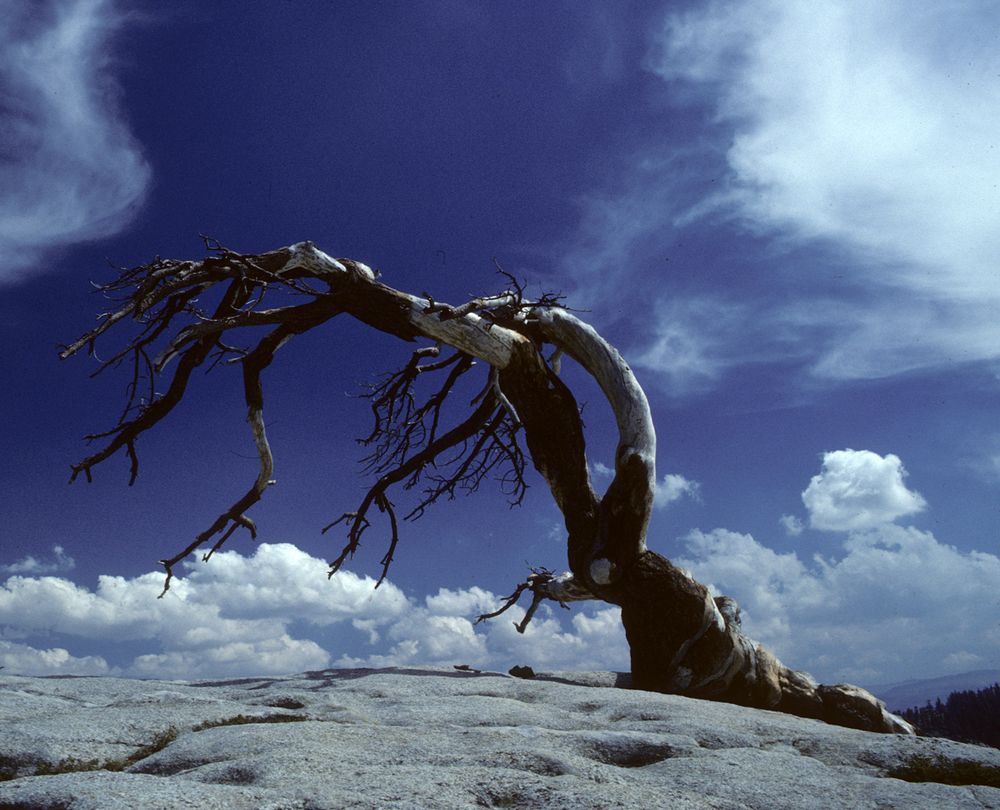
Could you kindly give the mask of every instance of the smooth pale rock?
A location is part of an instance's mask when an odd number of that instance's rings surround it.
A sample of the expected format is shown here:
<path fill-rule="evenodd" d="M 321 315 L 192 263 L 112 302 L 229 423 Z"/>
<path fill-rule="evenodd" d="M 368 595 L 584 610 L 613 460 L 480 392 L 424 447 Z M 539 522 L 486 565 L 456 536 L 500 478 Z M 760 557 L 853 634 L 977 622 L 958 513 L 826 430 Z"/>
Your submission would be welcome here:
<path fill-rule="evenodd" d="M 266 809 L 539 807 L 554 808 L 865 808 L 1000 808 L 1000 789 L 909 783 L 885 777 L 886 770 L 919 755 L 1000 765 L 1000 751 L 936 739 L 866 733 L 772 712 L 619 688 L 628 679 L 614 673 L 541 673 L 532 681 L 494 673 L 431 669 L 331 670 L 292 676 L 202 682 L 142 681 L 107 678 L 0 678 L 0 769 L 18 777 L 0 783 L 0 808 L 261 808 Z M 39 768 L 59 770 L 70 759 L 86 761 L 90 771 L 30 776 Z M 172 727 L 177 737 L 155 753 L 147 747 Z M 281 715 L 294 721 L 222 724 L 241 716 L 267 720 Z M 110 760 L 128 761 L 124 771 L 93 769 Z"/>

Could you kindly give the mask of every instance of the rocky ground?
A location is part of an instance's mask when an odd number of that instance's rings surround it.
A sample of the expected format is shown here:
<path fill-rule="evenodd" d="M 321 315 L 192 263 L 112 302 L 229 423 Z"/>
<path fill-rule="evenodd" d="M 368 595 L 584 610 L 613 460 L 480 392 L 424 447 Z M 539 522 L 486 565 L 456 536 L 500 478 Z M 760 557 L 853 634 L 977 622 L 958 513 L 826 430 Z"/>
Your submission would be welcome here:
<path fill-rule="evenodd" d="M 615 674 L 552 673 L 529 681 L 501 674 L 438 669 L 325 670 L 290 676 L 202 682 L 146 681 L 109 678 L 0 677 L 0 808 L 129 808 L 232 808 L 275 809 L 530 807 L 559 808 L 918 808 L 1000 808 L 1000 788 L 903 781 L 890 775 L 914 763 L 936 779 L 995 780 L 1000 772 L 1000 750 L 942 740 L 860 732 L 781 714 L 615 687 Z"/>

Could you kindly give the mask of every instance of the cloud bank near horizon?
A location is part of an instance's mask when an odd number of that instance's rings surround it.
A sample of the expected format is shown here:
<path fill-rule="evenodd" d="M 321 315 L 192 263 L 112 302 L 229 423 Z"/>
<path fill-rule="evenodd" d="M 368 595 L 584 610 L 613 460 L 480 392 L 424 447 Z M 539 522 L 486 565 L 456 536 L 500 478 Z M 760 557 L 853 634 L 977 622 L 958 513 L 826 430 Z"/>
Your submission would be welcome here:
<path fill-rule="evenodd" d="M 903 462 L 895 455 L 848 449 L 823 453 L 821 472 L 812 477 L 801 496 L 812 528 L 825 533 L 812 537 L 825 539 L 838 532 L 842 540 L 833 553 L 775 552 L 748 534 L 722 529 L 691 531 L 683 540 L 686 556 L 675 561 L 718 592 L 732 596 L 741 604 L 744 631 L 769 647 L 791 667 L 833 674 L 840 680 L 872 684 L 993 667 L 999 663 L 1000 629 L 995 620 L 1000 600 L 1000 556 L 978 551 L 964 552 L 937 539 L 931 532 L 896 524 L 897 520 L 920 513 L 927 505 L 923 497 L 906 487 Z M 798 517 L 784 514 L 778 519 L 790 537 L 802 538 L 806 526 Z"/>
<path fill-rule="evenodd" d="M 113 0 L 50 0 L 40 3 L 12 3 L 0 10 L 0 82 L 5 98 L 0 114 L 0 127 L 5 133 L 0 165 L 0 283 L 9 283 L 38 271 L 49 255 L 66 246 L 115 234 L 124 228 L 144 197 L 152 173 L 123 118 L 119 103 L 120 90 L 115 81 L 111 43 L 114 33 L 125 23 L 125 15 Z"/>
<path fill-rule="evenodd" d="M 441 590 L 422 599 L 409 598 L 388 581 L 373 592 L 374 581 L 343 571 L 329 583 L 322 574 L 324 562 L 288 544 L 262 544 L 251 558 L 225 551 L 176 581 L 167 599 L 156 600 L 163 576 L 153 572 L 132 579 L 104 576 L 93 591 L 58 576 L 12 576 L 0 590 L 0 666 L 15 674 L 80 674 L 189 679 L 271 675 L 332 667 L 369 667 L 467 664 L 503 672 L 516 663 L 544 669 L 628 671 L 629 657 L 618 608 L 594 606 L 568 614 L 546 608 L 541 610 L 522 637 L 512 625 L 524 615 L 518 607 L 496 620 L 475 627 L 474 616 L 497 607 L 502 598 L 481 588 Z M 874 684 L 995 666 L 1000 633 L 992 620 L 1000 587 L 1000 558 L 984 552 L 962 552 L 915 528 L 886 524 L 878 528 L 847 533 L 839 559 L 818 554 L 778 553 L 748 535 L 723 529 L 691 531 L 684 539 L 685 553 L 675 560 L 706 584 L 740 601 L 746 632 L 772 649 L 784 662 L 824 679 Z M 114 642 L 150 648 L 126 660 L 115 660 Z M 74 640 L 90 642 L 84 653 L 74 647 Z M 94 642 L 102 642 L 103 655 L 93 653 Z M 46 636 L 55 633 L 60 643 L 45 643 Z"/>
<path fill-rule="evenodd" d="M 512 627 L 525 613 L 515 606 L 501 619 L 474 627 L 475 617 L 502 604 L 502 597 L 477 587 L 455 591 L 443 589 L 420 600 L 408 596 L 388 580 L 375 590 L 375 580 L 344 570 L 329 581 L 323 574 L 327 564 L 290 544 L 262 544 L 249 557 L 232 550 L 215 554 L 209 564 L 188 563 L 186 576 L 176 577 L 165 599 L 156 598 L 162 587 L 162 573 L 152 572 L 135 577 L 101 576 L 94 591 L 57 576 L 10 576 L 0 590 L 0 663 L 7 671 L 24 674 L 114 674 L 134 677 L 205 678 L 287 673 L 329 667 L 461 664 L 505 670 L 519 662 L 545 669 L 628 669 L 628 655 L 617 607 L 575 612 L 567 628 L 550 608 L 541 609 L 523 636 Z M 118 663 L 100 655 L 77 655 L 63 647 L 41 643 L 48 634 L 114 647 L 115 642 L 142 642 L 152 650 Z M 348 654 L 342 650 L 359 646 L 372 648 L 368 655 Z"/>
<path fill-rule="evenodd" d="M 840 560 L 816 554 L 804 560 L 797 552 L 777 553 L 751 536 L 723 529 L 691 532 L 685 539 L 686 556 L 675 561 L 692 571 L 696 578 L 740 602 L 744 631 L 770 648 L 789 666 L 860 684 L 880 684 L 997 666 L 1000 630 L 995 620 L 1000 590 L 1000 558 L 990 553 L 961 551 L 916 528 L 888 524 L 876 529 L 851 532 L 843 542 Z"/>
<path fill-rule="evenodd" d="M 327 581 L 324 562 L 290 544 L 261 544 L 250 557 L 235 551 L 218 552 L 209 564 L 189 563 L 165 599 L 157 600 L 163 574 L 152 572 L 133 578 L 102 575 L 94 591 L 52 575 L 12 575 L 0 589 L 0 663 L 10 672 L 29 674 L 99 674 L 190 679 L 275 674 L 332 667 L 466 664 L 501 671 L 520 663 L 544 670 L 628 670 L 629 654 L 617 607 L 592 605 L 565 613 L 544 605 L 523 636 L 512 627 L 524 614 L 517 606 L 496 620 L 475 626 L 475 616 L 495 609 L 503 598 L 479 587 L 439 591 L 418 600 L 388 581 L 374 591 L 374 580 L 346 571 Z M 785 662 L 825 680 L 874 684 L 995 666 L 1000 633 L 994 620 L 1000 583 L 1000 557 L 980 551 L 961 552 L 924 531 L 892 522 L 916 512 L 918 495 L 904 486 L 902 462 L 895 456 L 847 450 L 824 454 L 822 471 L 807 484 L 803 494 L 813 527 L 824 534 L 796 535 L 804 550 L 780 553 L 747 535 L 722 528 L 690 531 L 683 539 L 685 553 L 674 561 L 742 605 L 746 633 L 768 645 Z M 112 655 L 115 641 L 149 647 L 149 651 L 116 662 Z M 831 531 L 842 534 L 840 545 L 809 553 L 805 541 L 828 538 Z M 108 656 L 93 654 L 94 642 L 104 643 Z M 44 643 L 49 634 L 57 634 L 63 645 Z M 72 640 L 91 643 L 74 653 Z M 14 562 L 6 570 L 29 570 Z"/>

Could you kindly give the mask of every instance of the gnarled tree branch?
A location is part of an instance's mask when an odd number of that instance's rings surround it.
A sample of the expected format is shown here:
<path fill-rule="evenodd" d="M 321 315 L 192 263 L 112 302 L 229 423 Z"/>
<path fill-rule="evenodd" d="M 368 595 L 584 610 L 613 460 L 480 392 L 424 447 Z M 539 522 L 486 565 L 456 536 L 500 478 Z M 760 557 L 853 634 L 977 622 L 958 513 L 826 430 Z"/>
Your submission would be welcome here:
<path fill-rule="evenodd" d="M 624 359 L 598 332 L 566 310 L 555 295 L 531 301 L 510 274 L 506 291 L 452 306 L 389 288 L 363 263 L 329 257 L 308 241 L 258 255 L 242 255 L 206 239 L 210 256 L 199 262 L 160 259 L 124 271 L 100 291 L 118 301 L 117 309 L 103 314 L 98 325 L 62 351 L 62 358 L 96 346 L 111 328 L 132 319 L 139 331 L 94 372 L 132 361 L 125 406 L 114 428 L 88 438 L 106 440 L 102 448 L 72 467 L 72 481 L 123 449 L 130 460 L 130 484 L 138 474 L 137 439 L 168 415 L 185 394 L 193 371 L 210 359 L 242 364 L 247 416 L 261 465 L 250 488 L 178 554 L 164 561 L 167 593 L 176 564 L 211 541 L 206 560 L 240 527 L 257 534 L 247 511 L 261 498 L 273 476 L 273 461 L 264 426 L 262 373 L 288 339 L 343 313 L 406 341 L 425 339 L 432 345 L 418 347 L 405 366 L 369 391 L 374 427 L 362 443 L 371 449 L 366 463 L 377 478 L 356 509 L 330 524 L 348 523 L 348 541 L 330 566 L 331 576 L 357 550 L 373 507 L 386 515 L 391 533 L 378 582 L 384 581 L 401 538 L 391 487 L 411 488 L 425 481 L 423 496 L 406 518 L 418 518 L 427 506 L 462 489 L 475 490 L 486 478 L 498 475 L 512 502 L 519 503 L 525 491 L 524 461 L 517 439 L 522 431 L 535 467 L 543 476 L 566 522 L 570 571 L 559 576 L 538 568 L 486 619 L 508 611 L 527 590 L 533 599 L 517 629 L 523 632 L 542 602 L 598 599 L 621 606 L 636 686 L 772 708 L 872 730 L 905 731 L 908 727 L 865 691 L 843 686 L 824 687 L 788 667 L 742 633 L 736 609 L 645 545 L 655 483 L 655 434 L 646 396 Z M 593 490 L 587 461 L 583 427 L 575 398 L 557 374 L 561 356 L 571 356 L 597 381 L 613 409 L 619 433 L 614 479 L 602 499 Z M 466 419 L 445 430 L 445 407 L 477 360 L 489 366 L 483 388 Z M 176 361 L 164 394 L 158 394 L 155 382 Z M 427 395 L 416 392 L 419 378 L 441 381 Z M 201 311 L 199 300 L 219 298 L 211 314 Z M 547 343 L 556 348 L 548 363 L 543 354 Z M 454 352 L 440 359 L 445 344 Z"/>

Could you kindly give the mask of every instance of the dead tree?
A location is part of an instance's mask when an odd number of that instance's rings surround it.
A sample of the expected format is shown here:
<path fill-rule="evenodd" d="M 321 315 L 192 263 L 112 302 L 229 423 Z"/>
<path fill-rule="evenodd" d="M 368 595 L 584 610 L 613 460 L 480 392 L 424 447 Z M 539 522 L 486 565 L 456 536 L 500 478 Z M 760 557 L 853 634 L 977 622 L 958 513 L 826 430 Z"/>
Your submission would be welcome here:
<path fill-rule="evenodd" d="M 114 428 L 87 438 L 103 442 L 99 450 L 71 467 L 73 480 L 122 449 L 130 459 L 132 483 L 138 474 L 137 439 L 181 402 L 194 369 L 222 362 L 241 365 L 249 423 L 260 459 L 260 472 L 248 490 L 177 554 L 164 560 L 166 594 L 177 564 L 200 549 L 206 561 L 241 526 L 254 536 L 257 529 L 247 513 L 271 484 L 273 464 L 265 430 L 262 373 L 282 345 L 338 315 L 349 315 L 376 329 L 419 345 L 406 365 L 368 392 L 375 425 L 367 438 L 368 466 L 376 480 L 359 505 L 326 528 L 345 524 L 347 541 L 330 566 L 331 576 L 357 551 L 376 509 L 389 524 L 390 536 L 379 583 L 386 577 L 399 539 L 399 520 L 389 491 L 423 482 L 423 496 L 409 517 L 419 516 L 429 504 L 460 489 L 474 489 L 488 477 L 500 477 L 514 503 L 523 497 L 525 460 L 519 442 L 520 436 L 564 517 L 568 538 L 568 572 L 558 575 L 538 568 L 490 618 L 503 612 L 529 591 L 531 602 L 521 632 L 542 601 L 599 600 L 619 606 L 630 649 L 633 687 L 767 708 L 877 732 L 911 731 L 864 690 L 844 685 L 824 686 L 789 668 L 741 632 L 738 607 L 727 597 L 713 598 L 708 589 L 645 545 L 655 483 L 655 433 L 646 396 L 623 357 L 596 330 L 572 314 L 555 295 L 530 301 L 512 277 L 506 291 L 454 307 L 385 286 L 367 265 L 332 258 L 307 241 L 259 255 L 241 255 L 206 239 L 209 256 L 201 261 L 156 260 L 124 271 L 101 291 L 117 301 L 96 327 L 60 352 L 63 359 L 85 348 L 93 355 L 96 341 L 122 321 L 137 325 L 123 347 L 99 363 L 97 373 L 119 364 L 130 368 L 127 402 Z M 578 404 L 558 373 L 563 356 L 572 358 L 596 380 L 612 407 L 619 434 L 612 484 L 600 498 L 591 483 Z M 479 365 L 488 371 L 464 421 L 447 426 L 443 406 L 459 380 Z M 440 382 L 429 397 L 417 396 L 415 382 L 436 376 Z M 250 345 L 236 345 L 242 334 Z"/>

